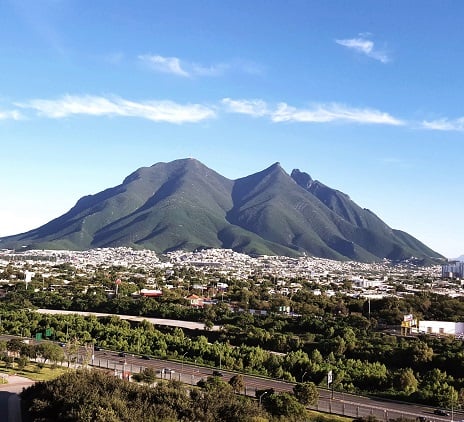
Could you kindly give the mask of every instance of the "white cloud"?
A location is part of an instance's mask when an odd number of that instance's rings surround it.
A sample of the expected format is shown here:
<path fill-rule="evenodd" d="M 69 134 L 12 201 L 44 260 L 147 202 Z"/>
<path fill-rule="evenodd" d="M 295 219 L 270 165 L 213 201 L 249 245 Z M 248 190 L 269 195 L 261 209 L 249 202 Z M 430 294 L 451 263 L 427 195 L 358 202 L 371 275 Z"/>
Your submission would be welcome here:
<path fill-rule="evenodd" d="M 140 55 L 138 58 L 149 65 L 152 69 L 161 72 L 166 73 L 170 73 L 179 76 L 188 77 L 192 76 L 187 71 L 182 68 L 181 64 L 179 59 L 175 57 L 165 57 L 158 55 Z"/>
<path fill-rule="evenodd" d="M 40 115 L 56 119 L 76 115 L 136 117 L 158 122 L 178 123 L 197 122 L 216 117 L 216 107 L 199 104 L 181 104 L 171 101 L 160 101 L 154 100 L 137 102 L 114 96 L 107 97 L 99 96 L 80 96 L 66 95 L 57 99 L 34 99 L 14 104 L 21 108 L 34 110 Z M 266 117 L 276 123 L 284 122 L 321 123 L 342 122 L 364 124 L 378 124 L 398 126 L 406 123 L 385 112 L 368 108 L 353 108 L 338 103 L 326 104 L 317 104 L 309 108 L 298 108 L 291 106 L 284 102 L 272 106 L 260 99 L 240 99 L 222 98 L 221 105 L 223 110 L 230 113 L 243 114 L 254 117 Z M 20 118 L 19 112 L 11 112 L 10 118 Z M 9 115 L 0 112 L 0 119 L 5 118 Z M 464 118 L 460 124 L 464 128 Z M 429 122 L 429 128 L 432 128 L 432 122 Z"/>
<path fill-rule="evenodd" d="M 341 104 L 318 105 L 310 109 L 297 109 L 284 103 L 280 103 L 275 111 L 273 112 L 271 117 L 274 122 L 306 122 L 319 123 L 340 121 L 369 124 L 403 125 L 403 122 L 387 113 L 371 109 L 367 109 L 349 108 Z"/>
<path fill-rule="evenodd" d="M 388 55 L 384 52 L 376 49 L 373 41 L 367 39 L 362 36 L 358 38 L 346 39 L 339 39 L 335 40 L 336 43 L 343 46 L 348 48 L 358 53 L 363 54 L 369 57 L 384 63 L 390 62 Z"/>
<path fill-rule="evenodd" d="M 464 117 L 462 117 L 454 120 L 442 119 L 431 121 L 422 121 L 422 127 L 426 129 L 444 131 L 464 131 Z"/>
<path fill-rule="evenodd" d="M 215 77 L 223 75 L 227 72 L 237 72 L 255 75 L 263 73 L 263 69 L 255 63 L 241 60 L 234 60 L 230 62 L 224 62 L 207 65 L 191 62 L 184 61 L 176 57 L 165 57 L 158 55 L 153 55 L 148 54 L 144 55 L 139 55 L 137 58 L 147 65 L 153 70 L 160 72 L 173 74 L 178 76 L 187 77 Z"/>
<path fill-rule="evenodd" d="M 76 96 L 66 95 L 60 99 L 54 100 L 38 99 L 34 99 L 24 103 L 17 104 L 17 106 L 34 109 L 40 114 L 52 118 L 62 118 L 73 115 L 112 116 L 135 117 L 142 118 L 158 122 L 178 123 L 193 122 L 198 122 L 215 116 L 214 110 L 200 104 L 190 104 L 184 105 L 169 101 L 149 101 L 139 102 L 131 101 L 117 97 L 109 98 L 93 96 Z"/>
<path fill-rule="evenodd" d="M 0 120 L 20 120 L 22 117 L 21 113 L 19 111 L 15 110 L 1 111 L 0 109 Z"/>
<path fill-rule="evenodd" d="M 235 113 L 246 114 L 255 117 L 261 117 L 266 116 L 270 117 L 272 121 L 277 123 L 282 122 L 321 123 L 326 123 L 340 121 L 367 124 L 403 125 L 405 123 L 387 113 L 371 109 L 366 109 L 350 108 L 346 106 L 334 103 L 329 105 L 323 104 L 316 105 L 309 109 L 298 109 L 283 102 L 279 104 L 273 109 L 262 100 L 257 99 L 251 100 L 235 100 L 228 98 L 224 98 L 221 103 L 226 106 L 226 111 Z"/>
<path fill-rule="evenodd" d="M 226 106 L 228 111 L 235 113 L 244 114 L 256 117 L 260 117 L 269 114 L 266 103 L 262 100 L 235 100 L 228 98 L 222 99 L 222 104 Z"/>

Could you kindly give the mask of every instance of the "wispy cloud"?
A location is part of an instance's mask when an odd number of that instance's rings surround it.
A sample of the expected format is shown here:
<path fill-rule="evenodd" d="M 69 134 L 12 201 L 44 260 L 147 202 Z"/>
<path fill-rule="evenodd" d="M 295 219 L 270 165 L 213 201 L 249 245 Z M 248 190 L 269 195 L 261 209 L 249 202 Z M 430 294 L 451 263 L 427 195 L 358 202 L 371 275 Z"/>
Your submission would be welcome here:
<path fill-rule="evenodd" d="M 272 121 L 277 123 L 282 122 L 323 123 L 338 122 L 350 122 L 362 124 L 381 124 L 399 126 L 405 123 L 387 113 L 372 109 L 367 109 L 351 108 L 337 103 L 327 104 L 319 104 L 307 109 L 299 109 L 283 102 L 272 108 L 261 100 L 234 100 L 226 98 L 221 101 L 226 107 L 226 111 L 237 113 L 245 114 L 256 117 L 268 116 Z"/>
<path fill-rule="evenodd" d="M 22 116 L 20 112 L 16 110 L 12 110 L 2 111 L 0 109 L 0 120 L 19 120 L 23 117 Z"/>
<path fill-rule="evenodd" d="M 227 111 L 235 113 L 244 114 L 256 117 L 260 117 L 269 114 L 269 109 L 268 111 L 267 104 L 262 100 L 235 100 L 228 98 L 222 99 L 222 104 L 226 106 Z"/>
<path fill-rule="evenodd" d="M 139 60 L 153 70 L 158 72 L 167 73 L 183 77 L 214 77 L 221 76 L 228 72 L 232 71 L 250 74 L 258 74 L 262 73 L 262 68 L 254 63 L 241 60 L 235 60 L 228 62 L 224 62 L 207 65 L 193 62 L 189 62 L 176 57 L 165 57 L 158 55 L 145 54 L 137 56 Z"/>
<path fill-rule="evenodd" d="M 339 39 L 335 40 L 336 43 L 347 48 L 352 50 L 358 53 L 363 54 L 371 58 L 379 61 L 385 63 L 391 61 L 386 52 L 380 50 L 375 47 L 374 42 L 368 39 L 364 36 L 360 36 L 358 38 L 344 39 Z"/>
<path fill-rule="evenodd" d="M 158 122 L 178 123 L 199 122 L 216 117 L 218 111 L 248 115 L 257 118 L 266 118 L 275 123 L 289 122 L 306 123 L 334 123 L 339 122 L 363 124 L 378 124 L 396 126 L 405 125 L 406 123 L 388 113 L 369 108 L 355 108 L 337 103 L 323 104 L 316 104 L 309 108 L 298 108 L 283 102 L 271 105 L 260 99 L 239 99 L 223 98 L 219 105 L 189 104 L 181 104 L 166 100 L 133 101 L 115 96 L 86 96 L 65 95 L 57 99 L 35 99 L 13 104 L 18 108 L 33 110 L 41 116 L 57 119 L 80 115 L 97 116 L 135 117 Z M 0 119 L 18 119 L 22 116 L 19 111 L 0 112 Z M 429 128 L 446 130 L 437 123 L 432 127 L 432 122 L 428 122 Z M 459 123 L 464 130 L 464 118 Z"/>
<path fill-rule="evenodd" d="M 198 64 L 194 63 L 190 65 L 190 74 L 193 76 L 219 76 L 223 74 L 231 68 L 231 64 L 221 63 L 209 66 L 205 66 Z"/>
<path fill-rule="evenodd" d="M 403 125 L 403 122 L 387 113 L 372 109 L 365 109 L 351 108 L 336 103 L 327 105 L 324 104 L 315 106 L 311 109 L 300 109 L 290 106 L 285 103 L 280 103 L 277 109 L 272 116 L 272 121 L 277 122 L 291 121 L 298 122 L 312 122 L 317 123 L 341 121 L 368 124 Z"/>
<path fill-rule="evenodd" d="M 454 120 L 442 119 L 430 121 L 422 121 L 422 128 L 431 130 L 446 131 L 464 131 L 464 117 L 462 117 Z"/>
<path fill-rule="evenodd" d="M 152 69 L 159 72 L 173 74 L 178 76 L 187 77 L 191 76 L 190 73 L 183 69 L 179 59 L 175 57 L 165 57 L 158 55 L 140 55 L 138 58 L 145 63 Z"/>
<path fill-rule="evenodd" d="M 169 101 L 152 101 L 136 102 L 117 97 L 79 96 L 66 95 L 59 99 L 54 100 L 40 99 L 35 99 L 22 103 L 15 104 L 20 107 L 34 109 L 40 114 L 50 118 L 62 118 L 74 115 L 111 116 L 136 117 L 158 122 L 178 123 L 197 122 L 214 117 L 215 113 L 213 109 L 200 104 L 190 104 L 184 105 Z"/>

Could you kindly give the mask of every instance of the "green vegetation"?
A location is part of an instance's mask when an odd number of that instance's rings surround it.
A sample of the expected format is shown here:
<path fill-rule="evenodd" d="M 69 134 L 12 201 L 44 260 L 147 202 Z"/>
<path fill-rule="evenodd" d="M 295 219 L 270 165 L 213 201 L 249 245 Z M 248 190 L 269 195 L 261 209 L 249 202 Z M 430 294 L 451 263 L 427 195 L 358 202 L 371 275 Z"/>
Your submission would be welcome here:
<path fill-rule="evenodd" d="M 300 404 L 312 403 L 313 397 L 305 384 L 327 388 L 327 372 L 333 372 L 333 388 L 337 391 L 374 395 L 446 407 L 461 407 L 464 399 L 464 355 L 460 338 L 422 335 L 400 336 L 398 328 L 405 314 L 414 314 L 418 319 L 437 320 L 461 320 L 464 316 L 464 299 L 445 297 L 424 289 L 415 294 L 369 301 L 335 292 L 350 289 L 351 280 L 331 281 L 327 275 L 324 285 L 294 277 L 287 282 L 298 284 L 300 288 L 285 295 L 278 291 L 276 279 L 255 273 L 244 279 L 237 280 L 219 273 L 206 274 L 192 268 L 176 268 L 167 272 L 157 269 L 112 267 L 92 268 L 85 274 L 69 264 L 60 264 L 45 286 L 43 279 L 33 279 L 27 291 L 21 283 L 5 286 L 6 294 L 0 301 L 0 327 L 3 332 L 25 337 L 37 336 L 65 343 L 63 348 L 44 341 L 33 347 L 16 341 L 1 347 L 4 363 L 27 367 L 28 360 L 38 354 L 47 362 L 75 363 L 78 346 L 87 345 L 85 360 L 89 360 L 94 344 L 112 350 L 200 364 L 241 373 L 249 373 L 294 382 L 297 386 L 292 397 Z M 185 329 L 155 326 L 145 321 L 139 323 L 122 320 L 116 316 L 100 318 L 94 317 L 44 315 L 33 312 L 35 306 L 69 310 L 81 310 L 199 321 L 205 326 L 220 325 L 219 331 Z M 203 308 L 192 308 L 186 298 L 193 291 L 196 283 L 221 299 Z M 157 283 L 172 284 L 173 289 L 163 288 L 163 295 L 155 298 L 132 295 L 144 286 L 149 278 Z M 427 285 L 431 282 L 422 276 L 390 284 L 402 293 L 405 284 Z M 6 265 L 2 277 L 24 277 L 14 265 Z M 271 406 L 299 408 L 284 396 Z M 118 295 L 106 294 L 117 277 L 122 279 Z M 229 386 L 236 392 L 243 392 L 243 382 L 238 375 Z M 153 374 L 143 372 L 141 380 L 149 385 Z M 227 291 L 217 292 L 218 281 L 228 283 Z M 251 313 L 251 309 L 263 311 L 260 315 Z M 290 309 L 294 312 L 288 315 L 283 309 Z"/>
<path fill-rule="evenodd" d="M 35 381 L 47 381 L 52 380 L 56 378 L 69 371 L 69 369 L 63 367 L 52 365 L 46 365 L 38 364 L 33 362 L 29 362 L 22 368 L 17 365 L 12 367 L 12 365 L 4 361 L 0 362 L 0 372 L 3 373 L 13 375 L 13 374 L 25 377 Z"/>
<path fill-rule="evenodd" d="M 313 420 L 304 408 L 290 393 L 276 393 L 268 394 L 261 407 L 257 401 L 235 394 L 231 386 L 216 377 L 212 377 L 205 382 L 202 388 L 188 389 L 176 381 L 161 382 L 153 387 L 149 387 L 127 382 L 101 371 L 83 371 L 65 373 L 52 381 L 38 383 L 26 389 L 21 395 L 31 420 L 48 422 L 57 421 L 109 421 L 172 422 L 176 421 L 233 422 L 255 422 L 278 421 L 301 422 Z"/>
<path fill-rule="evenodd" d="M 386 334 L 374 329 L 378 320 L 347 311 L 360 305 L 355 301 L 305 295 L 302 306 L 312 309 L 312 315 L 294 318 L 276 314 L 260 317 L 247 313 L 231 314 L 218 306 L 211 307 L 204 311 L 214 321 L 228 320 L 220 332 L 190 332 L 177 328 L 156 328 L 148 322 L 132 324 L 115 316 L 102 318 L 91 317 L 47 315 L 21 310 L 3 310 L 2 325 L 5 332 L 30 336 L 51 329 L 53 339 L 66 342 L 66 348 L 52 347 L 44 341 L 33 352 L 28 345 L 9 344 L 10 350 L 17 350 L 20 356 L 30 356 L 38 353 L 47 360 L 73 362 L 73 347 L 80 343 L 93 345 L 95 341 L 101 347 L 164 358 L 191 361 L 215 367 L 221 363 L 223 369 L 257 374 L 296 382 L 303 381 L 326 387 L 326 373 L 332 369 L 334 376 L 334 388 L 340 391 L 375 394 L 448 407 L 461 404 L 464 388 L 464 363 L 461 340 L 420 335 L 410 338 Z M 398 302 L 390 299 L 371 303 L 371 314 L 380 319 L 394 319 L 401 314 Z M 463 308 L 462 299 L 448 299 L 446 308 L 453 312 Z M 444 312 L 440 297 L 430 297 L 430 308 L 435 312 Z M 415 303 L 412 297 L 407 306 Z M 169 304 L 164 304 L 166 309 L 172 309 Z M 293 299 L 297 305 L 298 293 Z M 286 353 L 276 355 L 273 351 Z M 427 305 L 423 299 L 421 306 Z"/>

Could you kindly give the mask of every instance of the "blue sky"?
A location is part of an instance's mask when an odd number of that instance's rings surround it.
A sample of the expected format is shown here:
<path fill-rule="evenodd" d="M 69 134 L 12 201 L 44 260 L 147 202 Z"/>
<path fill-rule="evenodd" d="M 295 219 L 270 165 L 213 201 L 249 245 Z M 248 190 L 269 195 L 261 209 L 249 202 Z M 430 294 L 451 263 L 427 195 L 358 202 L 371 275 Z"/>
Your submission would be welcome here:
<path fill-rule="evenodd" d="M 369 208 L 393 228 L 404 230 L 449 258 L 464 253 L 463 237 L 464 181 L 464 110 L 462 106 L 464 50 L 464 3 L 448 1 L 346 1 L 274 0 L 168 1 L 0 0 L 0 110 L 1 182 L 0 235 L 16 234 L 37 227 L 69 210 L 79 198 L 118 184 L 137 168 L 191 156 L 232 180 L 257 172 L 278 161 L 289 174 L 296 167 L 331 187 L 343 191 L 362 207 Z"/>

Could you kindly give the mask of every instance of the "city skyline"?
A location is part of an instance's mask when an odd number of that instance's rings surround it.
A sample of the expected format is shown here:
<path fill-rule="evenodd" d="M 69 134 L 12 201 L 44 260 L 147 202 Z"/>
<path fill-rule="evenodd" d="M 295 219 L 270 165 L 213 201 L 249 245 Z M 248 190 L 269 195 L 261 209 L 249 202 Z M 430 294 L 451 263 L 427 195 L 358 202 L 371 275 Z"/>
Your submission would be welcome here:
<path fill-rule="evenodd" d="M 263 170 L 278 161 L 289 174 L 295 167 L 326 184 L 349 195 L 358 205 L 370 209 L 393 228 L 405 231 L 448 258 L 463 255 L 464 228 L 460 224 L 464 193 L 462 168 L 464 116 L 458 97 L 463 88 L 461 46 L 464 40 L 460 20 L 464 6 L 457 2 L 444 6 L 432 1 L 414 1 L 403 4 L 384 1 L 325 2 L 321 1 L 174 1 L 95 2 L 50 0 L 42 2 L 2 2 L 0 9 L 4 22 L 0 29 L 0 44 L 2 79 L 0 94 L 0 135 L 3 157 L 0 175 L 3 181 L 0 237 L 33 229 L 68 211 L 79 198 L 116 185 L 138 168 L 191 156 L 232 180 Z"/>

